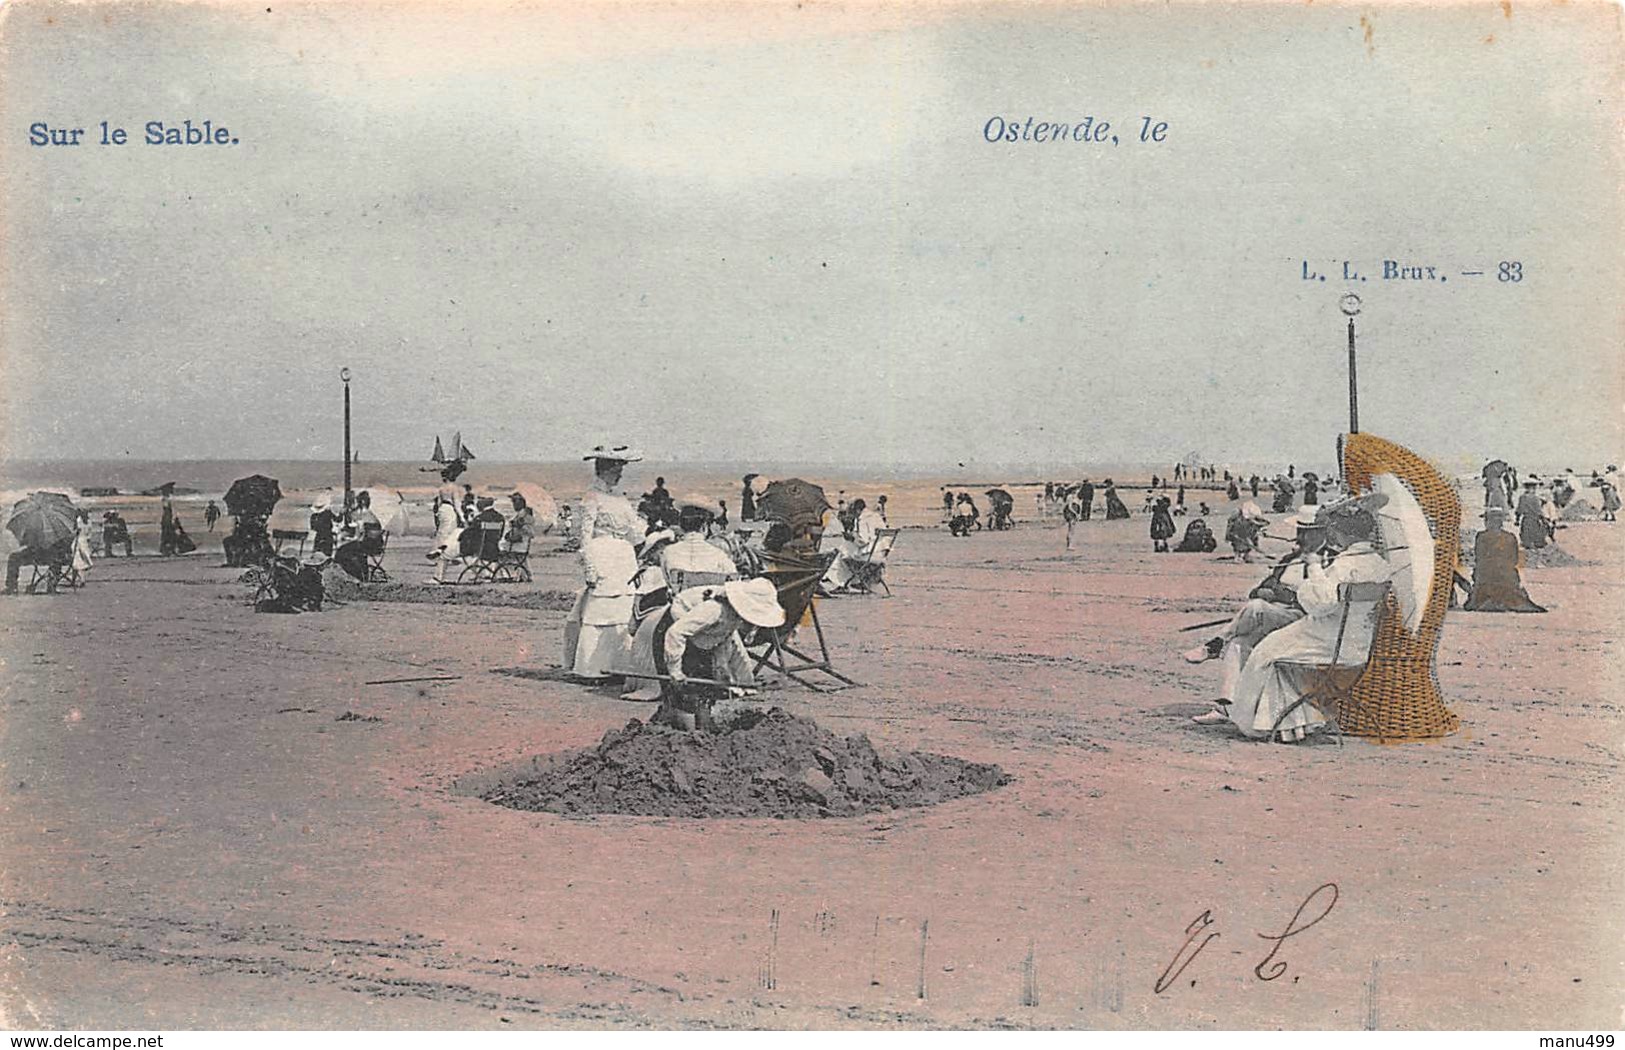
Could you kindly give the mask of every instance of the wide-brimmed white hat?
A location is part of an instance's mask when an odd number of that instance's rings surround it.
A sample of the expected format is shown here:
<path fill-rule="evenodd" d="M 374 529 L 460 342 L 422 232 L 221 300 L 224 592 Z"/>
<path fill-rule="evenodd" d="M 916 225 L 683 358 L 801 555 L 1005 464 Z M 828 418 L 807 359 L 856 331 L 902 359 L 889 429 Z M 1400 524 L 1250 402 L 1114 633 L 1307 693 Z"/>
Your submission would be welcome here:
<path fill-rule="evenodd" d="M 726 582 L 723 586 L 728 602 L 745 621 L 756 626 L 770 628 L 783 625 L 787 616 L 778 601 L 776 590 L 770 580 L 760 577 L 747 580 Z"/>
<path fill-rule="evenodd" d="M 330 510 L 332 505 L 332 495 L 324 491 L 314 499 L 311 507 L 312 513 L 319 513 L 325 511 Z"/>
<path fill-rule="evenodd" d="M 595 447 L 582 458 L 587 461 L 602 460 L 630 463 L 641 461 L 643 457 L 641 452 L 629 446 L 623 445 L 600 445 Z"/>
<path fill-rule="evenodd" d="M 1313 505 L 1300 507 L 1293 517 L 1293 523 L 1296 529 L 1300 530 L 1319 527 L 1325 524 L 1320 518 L 1318 509 Z"/>
<path fill-rule="evenodd" d="M 1267 520 L 1258 504 L 1250 500 L 1242 503 L 1239 509 L 1240 513 L 1245 519 L 1258 520 Z"/>

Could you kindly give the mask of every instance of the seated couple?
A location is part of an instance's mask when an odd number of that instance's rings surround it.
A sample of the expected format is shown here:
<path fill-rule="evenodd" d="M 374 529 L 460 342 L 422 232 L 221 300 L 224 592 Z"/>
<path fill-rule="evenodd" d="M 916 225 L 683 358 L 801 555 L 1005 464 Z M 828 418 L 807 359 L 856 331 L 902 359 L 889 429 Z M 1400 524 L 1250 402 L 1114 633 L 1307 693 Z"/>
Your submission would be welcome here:
<path fill-rule="evenodd" d="M 1378 494 L 1317 507 L 1302 508 L 1296 516 L 1297 535 L 1293 551 L 1281 559 L 1229 624 L 1215 638 L 1183 654 L 1188 663 L 1224 660 L 1223 687 L 1214 709 L 1193 719 L 1201 725 L 1232 723 L 1250 738 L 1270 737 L 1276 722 L 1310 687 L 1289 664 L 1327 665 L 1332 659 L 1342 614 L 1339 586 L 1344 583 L 1385 581 L 1395 571 L 1377 544 L 1379 537 L 1375 511 L 1387 498 Z M 1369 649 L 1376 609 L 1352 609 L 1338 663 L 1362 664 Z M 1298 707 L 1280 728 L 1283 739 L 1301 740 L 1325 720 L 1307 703 Z"/>

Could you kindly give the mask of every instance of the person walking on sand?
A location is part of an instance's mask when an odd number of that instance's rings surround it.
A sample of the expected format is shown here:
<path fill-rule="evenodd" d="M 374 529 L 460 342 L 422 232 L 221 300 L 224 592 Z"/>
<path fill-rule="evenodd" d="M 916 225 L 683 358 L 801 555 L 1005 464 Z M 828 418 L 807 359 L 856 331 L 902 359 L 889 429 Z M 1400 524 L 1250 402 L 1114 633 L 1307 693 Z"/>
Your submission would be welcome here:
<path fill-rule="evenodd" d="M 1074 536 L 1077 525 L 1082 519 L 1082 506 L 1080 497 L 1076 489 L 1067 489 L 1062 508 L 1062 515 L 1065 526 L 1065 551 L 1073 550 Z"/>
<path fill-rule="evenodd" d="M 1095 486 L 1087 476 L 1081 483 L 1079 489 L 1079 497 L 1081 508 L 1080 521 L 1090 521 L 1092 517 L 1092 509 L 1095 493 Z"/>
<path fill-rule="evenodd" d="M 451 490 L 444 490 L 437 495 L 433 507 L 433 514 L 436 526 L 436 534 L 426 557 L 436 562 L 432 579 L 437 583 L 444 583 L 447 562 L 457 557 L 459 536 L 461 529 L 454 496 Z"/>
<path fill-rule="evenodd" d="M 204 512 L 204 518 L 208 532 L 212 533 L 216 524 L 221 516 L 221 512 L 215 501 L 209 500 Z"/>

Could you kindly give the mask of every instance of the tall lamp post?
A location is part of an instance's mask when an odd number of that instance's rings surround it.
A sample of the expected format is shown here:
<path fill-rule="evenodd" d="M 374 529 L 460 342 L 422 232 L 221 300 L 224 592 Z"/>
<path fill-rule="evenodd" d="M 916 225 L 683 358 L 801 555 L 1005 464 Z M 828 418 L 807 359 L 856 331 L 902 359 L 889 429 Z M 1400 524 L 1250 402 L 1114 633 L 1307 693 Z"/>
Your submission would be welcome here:
<path fill-rule="evenodd" d="M 1361 301 L 1359 296 L 1353 293 L 1343 295 L 1340 301 L 1340 310 L 1347 316 L 1348 354 L 1349 420 L 1349 433 L 1358 433 L 1357 373 L 1356 369 L 1355 324 L 1354 317 L 1360 313 Z"/>
<path fill-rule="evenodd" d="M 338 369 L 338 377 L 345 382 L 345 525 L 349 525 L 349 369 Z"/>

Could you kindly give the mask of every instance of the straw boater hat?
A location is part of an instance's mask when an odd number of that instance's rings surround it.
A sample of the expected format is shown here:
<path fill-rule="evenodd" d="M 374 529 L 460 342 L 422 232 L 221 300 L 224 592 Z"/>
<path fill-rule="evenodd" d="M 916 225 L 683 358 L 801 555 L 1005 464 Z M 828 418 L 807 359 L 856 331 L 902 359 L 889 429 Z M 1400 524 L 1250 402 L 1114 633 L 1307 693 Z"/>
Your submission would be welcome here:
<path fill-rule="evenodd" d="M 1296 529 L 1301 530 L 1323 527 L 1326 523 L 1322 520 L 1318 511 L 1314 506 L 1305 506 L 1299 508 L 1292 520 Z"/>
<path fill-rule="evenodd" d="M 316 497 L 311 506 L 312 513 L 320 513 L 331 509 L 332 499 L 330 494 L 323 492 Z"/>
<path fill-rule="evenodd" d="M 616 445 L 612 446 L 600 445 L 594 447 L 589 453 L 583 456 L 583 460 L 590 461 L 606 460 L 625 463 L 640 462 L 643 457 L 641 452 L 625 445 Z"/>
<path fill-rule="evenodd" d="M 770 580 L 758 577 L 747 580 L 726 582 L 723 586 L 727 601 L 745 621 L 759 627 L 771 628 L 783 625 L 786 618 L 784 610 L 778 601 L 776 591 Z"/>

